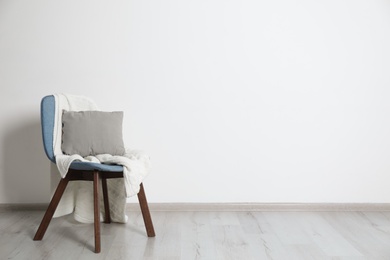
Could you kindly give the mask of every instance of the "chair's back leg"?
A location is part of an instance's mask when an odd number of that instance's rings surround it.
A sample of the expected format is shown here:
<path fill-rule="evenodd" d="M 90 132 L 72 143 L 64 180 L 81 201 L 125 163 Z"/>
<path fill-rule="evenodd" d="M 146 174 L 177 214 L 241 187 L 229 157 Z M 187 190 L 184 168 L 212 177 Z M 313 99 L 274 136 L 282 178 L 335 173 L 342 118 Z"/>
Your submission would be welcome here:
<path fill-rule="evenodd" d="M 155 233 L 148 205 L 145 193 L 142 182 L 140 185 L 140 190 L 138 194 L 138 198 L 140 206 L 144 221 L 148 237 L 154 237 L 155 235 Z"/>
<path fill-rule="evenodd" d="M 110 212 L 109 202 L 108 193 L 107 180 L 106 178 L 102 178 L 102 182 L 103 198 L 104 204 L 105 218 L 104 223 L 111 223 Z"/>
<path fill-rule="evenodd" d="M 94 171 L 93 179 L 94 177 L 93 184 L 94 204 L 94 223 L 95 243 L 95 253 L 100 253 L 101 249 L 100 232 L 100 214 L 99 195 L 99 173 L 98 171 Z"/>
<path fill-rule="evenodd" d="M 69 181 L 68 177 L 64 177 L 66 178 L 61 179 L 53 196 L 44 216 L 38 229 L 35 235 L 33 240 L 42 240 L 43 237 L 53 216 L 62 196 L 64 192 Z"/>

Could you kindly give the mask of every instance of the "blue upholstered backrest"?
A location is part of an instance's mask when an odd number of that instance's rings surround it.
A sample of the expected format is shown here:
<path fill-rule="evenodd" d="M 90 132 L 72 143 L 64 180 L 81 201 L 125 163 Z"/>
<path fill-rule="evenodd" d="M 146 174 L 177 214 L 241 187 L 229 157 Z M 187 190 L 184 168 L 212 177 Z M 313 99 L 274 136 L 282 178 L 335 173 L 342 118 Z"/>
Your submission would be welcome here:
<path fill-rule="evenodd" d="M 55 116 L 55 99 L 53 95 L 49 95 L 51 96 L 46 96 L 42 99 L 41 104 L 41 122 L 43 141 L 44 149 L 47 156 L 51 161 L 55 163 L 55 158 L 53 148 L 53 136 Z"/>

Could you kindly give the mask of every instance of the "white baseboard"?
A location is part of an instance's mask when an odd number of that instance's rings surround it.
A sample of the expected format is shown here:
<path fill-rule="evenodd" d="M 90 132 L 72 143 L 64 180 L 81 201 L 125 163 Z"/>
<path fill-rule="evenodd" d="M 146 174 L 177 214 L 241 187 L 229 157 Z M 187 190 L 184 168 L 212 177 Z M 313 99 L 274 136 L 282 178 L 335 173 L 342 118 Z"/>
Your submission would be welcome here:
<path fill-rule="evenodd" d="M 334 212 L 339 211 L 390 211 L 390 203 L 149 203 L 149 209 L 152 211 L 219 211 L 234 211 L 238 212 L 247 211 L 278 211 L 282 212 L 305 211 L 311 211 L 315 212 L 326 211 Z M 0 204 L 0 212 L 10 211 L 31 210 L 45 210 L 49 204 L 41 203 L 39 204 Z M 139 211 L 140 208 L 138 203 L 127 203 L 127 211 Z"/>
<path fill-rule="evenodd" d="M 149 203 L 149 207 L 151 211 L 287 211 L 285 212 L 292 211 L 390 211 L 390 203 Z M 127 203 L 127 210 L 130 211 L 139 210 L 139 206 L 138 203 Z"/>
<path fill-rule="evenodd" d="M 31 211 L 36 210 L 46 210 L 48 206 L 48 203 L 32 203 L 28 204 L 22 203 L 15 203 L 13 204 L 0 204 L 0 212 L 12 211 L 31 210 Z"/>

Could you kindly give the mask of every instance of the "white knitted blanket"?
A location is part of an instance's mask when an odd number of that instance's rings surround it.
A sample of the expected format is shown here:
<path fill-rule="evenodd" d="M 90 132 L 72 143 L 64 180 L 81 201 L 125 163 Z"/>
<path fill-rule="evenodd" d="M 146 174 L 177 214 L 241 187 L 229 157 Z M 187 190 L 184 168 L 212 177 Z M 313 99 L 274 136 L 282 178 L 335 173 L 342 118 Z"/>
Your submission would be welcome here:
<path fill-rule="evenodd" d="M 62 178 L 66 176 L 70 166 L 73 161 L 90 162 L 123 165 L 123 170 L 124 178 L 114 179 L 107 180 L 108 186 L 111 220 L 114 222 L 127 223 L 127 217 L 125 213 L 126 198 L 135 195 L 139 192 L 140 185 L 149 172 L 150 164 L 150 157 L 141 151 L 126 149 L 124 156 L 114 156 L 107 154 L 103 154 L 94 156 L 82 157 L 79 155 L 63 155 L 61 148 L 62 126 L 62 116 L 63 110 L 74 111 L 97 110 L 96 104 L 91 100 L 85 97 L 62 94 L 54 94 L 56 106 L 53 136 L 53 148 L 56 160 L 56 164 Z M 93 209 L 92 182 L 78 181 L 76 182 L 70 182 L 68 187 L 58 207 L 54 216 L 56 217 L 68 214 L 74 212 L 74 217 L 77 221 L 85 223 L 93 223 Z M 103 214 L 103 206 L 101 211 Z"/>

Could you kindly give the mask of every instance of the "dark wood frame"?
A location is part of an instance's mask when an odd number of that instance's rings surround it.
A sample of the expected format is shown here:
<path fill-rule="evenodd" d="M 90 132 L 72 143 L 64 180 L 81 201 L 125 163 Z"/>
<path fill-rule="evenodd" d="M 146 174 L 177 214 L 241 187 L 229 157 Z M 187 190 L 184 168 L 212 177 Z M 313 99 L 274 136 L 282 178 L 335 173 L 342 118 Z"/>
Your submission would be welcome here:
<path fill-rule="evenodd" d="M 95 244 L 95 253 L 99 253 L 101 251 L 100 230 L 100 216 L 99 191 L 100 179 L 102 184 L 105 218 L 104 223 L 111 223 L 111 218 L 110 216 L 107 183 L 107 179 L 114 178 L 123 178 L 123 172 L 110 172 L 94 170 L 95 171 L 73 170 L 69 170 L 65 178 L 61 179 L 42 220 L 33 240 L 42 240 L 45 233 L 49 225 L 55 211 L 66 188 L 69 181 L 83 180 L 84 181 L 93 181 L 94 207 L 94 222 Z M 138 198 L 146 229 L 147 235 L 149 237 L 154 237 L 155 233 L 146 197 L 143 185 L 141 182 Z"/>

